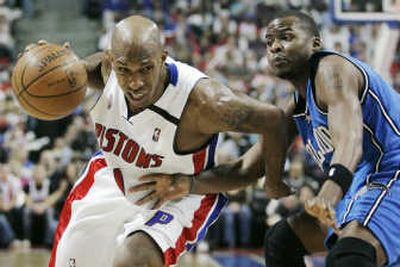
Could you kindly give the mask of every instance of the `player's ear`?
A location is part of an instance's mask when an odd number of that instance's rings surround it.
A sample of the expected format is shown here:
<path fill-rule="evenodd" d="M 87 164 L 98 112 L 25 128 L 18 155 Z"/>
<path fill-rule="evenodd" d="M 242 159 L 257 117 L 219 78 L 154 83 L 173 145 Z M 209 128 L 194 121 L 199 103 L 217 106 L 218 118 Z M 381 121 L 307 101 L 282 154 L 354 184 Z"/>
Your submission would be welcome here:
<path fill-rule="evenodd" d="M 103 79 L 107 80 L 111 71 L 113 61 L 113 57 L 110 51 L 111 50 L 104 50 L 101 64 L 101 71 L 103 78 Z"/>
<path fill-rule="evenodd" d="M 113 60 L 113 56 L 112 58 L 111 50 L 109 49 L 107 49 L 103 51 L 104 55 L 103 57 L 105 60 L 110 62 L 110 64 Z"/>
<path fill-rule="evenodd" d="M 316 36 L 313 37 L 312 47 L 314 51 L 318 51 L 322 49 L 322 39 L 320 37 Z"/>
<path fill-rule="evenodd" d="M 161 57 L 163 63 L 164 63 L 168 55 L 168 54 L 167 50 L 163 50 Z"/>

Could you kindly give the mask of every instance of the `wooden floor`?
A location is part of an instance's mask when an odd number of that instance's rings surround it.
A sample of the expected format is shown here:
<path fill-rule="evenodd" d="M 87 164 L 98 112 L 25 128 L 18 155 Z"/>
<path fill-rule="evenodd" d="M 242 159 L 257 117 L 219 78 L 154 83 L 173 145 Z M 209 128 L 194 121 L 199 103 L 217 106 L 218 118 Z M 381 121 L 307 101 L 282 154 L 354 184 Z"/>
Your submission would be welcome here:
<path fill-rule="evenodd" d="M 0 267 L 47 267 L 50 255 L 49 250 L 41 249 L 31 249 L 27 250 L 19 249 L 20 250 L 8 251 L 0 251 Z M 207 254 L 186 254 L 181 260 L 179 266 L 184 267 L 219 267 L 222 266 L 218 264 Z"/>

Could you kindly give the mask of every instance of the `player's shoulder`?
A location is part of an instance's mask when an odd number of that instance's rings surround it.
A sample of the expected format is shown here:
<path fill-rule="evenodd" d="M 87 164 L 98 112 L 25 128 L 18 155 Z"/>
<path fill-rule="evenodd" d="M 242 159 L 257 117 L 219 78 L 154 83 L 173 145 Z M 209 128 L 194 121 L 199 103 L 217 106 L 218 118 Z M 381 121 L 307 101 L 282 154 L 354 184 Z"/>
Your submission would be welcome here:
<path fill-rule="evenodd" d="M 351 61 L 347 58 L 338 54 L 332 54 L 322 57 L 319 61 L 318 66 L 316 70 L 316 79 L 326 77 L 330 77 L 334 74 L 344 77 L 349 75 L 355 77 L 360 76 L 361 78 L 361 73 L 359 68 L 357 67 L 355 63 Z"/>
<path fill-rule="evenodd" d="M 210 112 L 220 112 L 225 106 L 229 106 L 234 102 L 238 102 L 238 95 L 229 88 L 218 81 L 212 78 L 205 78 L 198 81 L 189 96 L 189 100 L 188 104 L 194 108 L 198 109 L 202 114 L 205 114 L 205 111 Z"/>
<path fill-rule="evenodd" d="M 168 66 L 169 64 L 170 75 L 174 75 L 177 80 L 178 81 L 182 81 L 184 82 L 198 79 L 201 77 L 207 77 L 207 75 L 201 71 L 194 67 L 188 64 L 174 59 L 170 57 L 167 57 L 166 61 L 165 61 Z"/>
<path fill-rule="evenodd" d="M 221 84 L 207 76 L 206 74 L 194 67 L 186 63 L 179 61 L 175 60 L 169 56 L 166 60 L 166 64 L 168 64 L 169 72 L 172 77 L 169 77 L 173 80 L 176 80 L 176 86 L 181 87 L 185 87 L 190 89 L 190 93 L 189 98 L 191 101 L 200 99 L 204 99 L 211 96 L 219 91 L 221 87 Z"/>
<path fill-rule="evenodd" d="M 340 55 L 336 54 L 331 54 L 326 56 L 325 56 L 320 59 L 319 62 L 318 66 L 318 70 L 329 68 L 327 69 L 340 68 L 338 69 L 349 66 L 355 67 L 354 64 L 344 57 Z"/>

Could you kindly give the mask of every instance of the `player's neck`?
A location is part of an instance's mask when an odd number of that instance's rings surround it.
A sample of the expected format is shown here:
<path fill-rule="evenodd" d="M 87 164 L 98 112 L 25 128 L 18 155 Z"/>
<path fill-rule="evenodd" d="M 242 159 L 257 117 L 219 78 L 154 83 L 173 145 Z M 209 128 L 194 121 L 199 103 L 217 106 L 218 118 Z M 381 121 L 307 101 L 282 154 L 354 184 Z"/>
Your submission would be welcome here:
<path fill-rule="evenodd" d="M 296 90 L 298 90 L 301 96 L 304 97 L 306 96 L 307 86 L 307 82 L 309 78 L 309 71 L 305 72 L 304 71 L 296 75 L 289 79 L 290 82 L 295 86 Z"/>
<path fill-rule="evenodd" d="M 169 84 L 169 76 L 168 69 L 165 64 L 162 67 L 161 71 L 161 75 L 157 90 L 157 93 L 153 102 L 154 103 L 158 101 L 158 100 L 164 93 Z"/>
<path fill-rule="evenodd" d="M 157 102 L 161 97 L 168 86 L 169 84 L 169 73 L 167 68 L 164 64 L 161 71 L 161 75 L 159 84 L 155 95 L 151 102 L 151 104 L 153 104 Z M 141 112 L 147 108 L 148 107 L 141 107 L 139 108 L 130 106 L 128 101 L 127 100 L 128 106 L 128 117 L 135 115 Z"/>
<path fill-rule="evenodd" d="M 162 92 L 164 92 L 168 86 L 170 82 L 169 74 L 169 70 L 167 66 L 166 65 L 165 63 L 162 68 L 162 75 L 161 80 L 163 85 Z"/>

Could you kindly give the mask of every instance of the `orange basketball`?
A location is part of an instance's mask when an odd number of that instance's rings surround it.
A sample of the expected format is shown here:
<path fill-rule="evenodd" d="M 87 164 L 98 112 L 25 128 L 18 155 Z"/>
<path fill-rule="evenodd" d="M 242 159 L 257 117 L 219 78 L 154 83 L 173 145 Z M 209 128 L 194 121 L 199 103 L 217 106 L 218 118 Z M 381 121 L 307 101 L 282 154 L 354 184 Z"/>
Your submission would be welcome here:
<path fill-rule="evenodd" d="M 36 45 L 24 53 L 18 60 L 14 68 L 12 75 L 12 88 L 17 100 L 25 111 L 32 116 L 44 120 L 55 120 L 69 115 L 81 102 L 85 95 L 87 84 L 87 74 L 85 66 L 74 53 L 73 51 L 68 48 L 55 44 L 45 43 L 47 44 Z"/>

